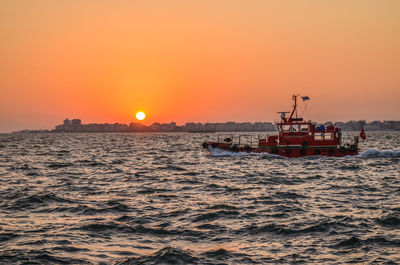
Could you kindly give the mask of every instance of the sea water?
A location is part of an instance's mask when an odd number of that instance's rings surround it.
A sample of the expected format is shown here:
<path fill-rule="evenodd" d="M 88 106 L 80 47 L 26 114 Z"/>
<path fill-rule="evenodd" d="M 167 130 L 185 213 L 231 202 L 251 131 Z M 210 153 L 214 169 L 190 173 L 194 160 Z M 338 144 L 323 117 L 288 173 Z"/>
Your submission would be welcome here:
<path fill-rule="evenodd" d="M 0 264 L 291 264 L 295 263 L 312 264 L 394 264 L 400 261 L 400 132 L 367 132 L 367 141 L 360 142 L 361 154 L 340 158 L 316 156 L 290 159 L 266 154 L 256 155 L 224 153 L 212 156 L 200 147 L 206 136 L 214 138 L 215 134 L 193 134 L 179 133 L 157 134 L 0 134 Z M 346 133 L 345 137 L 351 140 L 353 133 Z"/>

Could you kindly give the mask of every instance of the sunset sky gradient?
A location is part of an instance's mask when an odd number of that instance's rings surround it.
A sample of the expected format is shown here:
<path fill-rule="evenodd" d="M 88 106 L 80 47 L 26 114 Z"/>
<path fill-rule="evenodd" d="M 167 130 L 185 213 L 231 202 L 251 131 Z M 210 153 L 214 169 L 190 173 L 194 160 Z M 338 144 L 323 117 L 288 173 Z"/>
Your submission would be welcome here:
<path fill-rule="evenodd" d="M 65 0 L 3 0 L 0 4 L 0 133 L 23 129 L 52 128 L 66 118 L 81 118 L 83 123 L 128 123 L 134 121 L 136 112 L 142 109 L 146 114 L 146 123 L 176 121 L 179 125 L 186 122 L 273 121 L 279 118 L 276 112 L 290 110 L 292 94 L 297 93 L 310 96 L 309 118 L 318 121 L 359 119 L 374 120 L 400 120 L 400 0 L 367 0 L 311 1 L 253 0 L 152 1 L 104 0 L 91 1 Z"/>

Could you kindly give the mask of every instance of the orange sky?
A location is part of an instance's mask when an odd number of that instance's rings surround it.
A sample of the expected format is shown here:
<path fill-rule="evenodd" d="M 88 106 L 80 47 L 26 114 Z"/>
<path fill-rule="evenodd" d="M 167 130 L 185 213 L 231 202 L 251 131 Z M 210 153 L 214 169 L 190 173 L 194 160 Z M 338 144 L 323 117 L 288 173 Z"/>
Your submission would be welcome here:
<path fill-rule="evenodd" d="M 200 122 L 251 121 L 272 121 L 278 118 L 276 111 L 290 110 L 292 93 L 298 93 L 310 96 L 309 117 L 317 121 L 358 119 L 377 120 L 400 119 L 400 0 L 369 1 L 365 0 L 312 1 L 252 0 L 137 1 L 117 0 L 112 1 L 44 0 L 2 0 L 0 4 L 0 132 L 24 129 L 52 128 L 66 118 L 81 118 L 84 123 L 99 122 L 132 122 L 137 109 L 147 113 L 147 123 L 175 121 L 180 124 L 190 121 Z"/>

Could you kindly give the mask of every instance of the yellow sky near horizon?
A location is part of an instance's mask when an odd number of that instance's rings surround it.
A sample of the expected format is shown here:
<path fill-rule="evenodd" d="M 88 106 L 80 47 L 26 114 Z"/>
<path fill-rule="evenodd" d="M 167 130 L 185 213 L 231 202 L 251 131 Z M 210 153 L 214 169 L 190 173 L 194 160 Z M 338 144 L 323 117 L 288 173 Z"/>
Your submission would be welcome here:
<path fill-rule="evenodd" d="M 399 119 L 400 105 L 400 1 L 391 0 L 375 1 L 280 1 L 276 0 L 156 1 L 95 1 L 5 0 L 0 3 L 0 132 L 29 128 L 51 128 L 66 118 L 80 118 L 85 122 L 134 122 L 136 110 L 145 110 L 147 123 L 175 121 L 179 124 L 191 121 L 272 121 L 279 118 L 275 112 L 290 109 L 292 93 L 298 93 L 310 96 L 309 118 L 320 121 L 357 119 L 378 120 Z"/>

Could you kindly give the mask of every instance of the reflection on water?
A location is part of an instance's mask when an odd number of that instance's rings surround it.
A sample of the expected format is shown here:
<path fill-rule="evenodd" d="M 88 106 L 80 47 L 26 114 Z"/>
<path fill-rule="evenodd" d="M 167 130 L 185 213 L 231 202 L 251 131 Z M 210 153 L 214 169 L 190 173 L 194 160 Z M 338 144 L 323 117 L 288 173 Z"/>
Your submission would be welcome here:
<path fill-rule="evenodd" d="M 361 144 L 361 154 L 355 157 L 336 158 L 319 156 L 289 159 L 267 155 L 211 156 L 202 150 L 203 134 L 52 134 L 0 135 L 0 263 L 11 264 L 83 264 L 87 263 L 120 264 L 196 263 L 205 264 L 293 263 L 302 262 L 307 264 L 358 263 L 381 263 L 400 262 L 399 248 L 400 244 L 400 132 L 374 132 L 367 134 L 367 141 Z M 347 133 L 346 138 L 351 139 L 353 134 Z"/>

